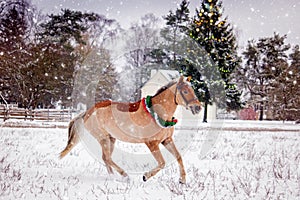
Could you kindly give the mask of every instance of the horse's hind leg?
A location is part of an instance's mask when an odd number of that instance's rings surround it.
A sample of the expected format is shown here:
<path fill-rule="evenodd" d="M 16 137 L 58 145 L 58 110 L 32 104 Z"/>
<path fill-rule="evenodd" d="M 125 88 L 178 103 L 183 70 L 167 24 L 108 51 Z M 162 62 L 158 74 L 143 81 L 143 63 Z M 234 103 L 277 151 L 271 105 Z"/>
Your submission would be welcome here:
<path fill-rule="evenodd" d="M 111 157 L 114 146 L 115 139 L 110 137 L 103 138 L 105 139 L 100 140 L 100 144 L 102 148 L 102 157 L 104 162 L 105 162 L 108 172 L 112 174 L 113 173 L 112 168 L 112 167 L 117 171 L 123 176 L 125 177 L 127 176 L 126 172 L 115 163 L 113 162 Z"/>
<path fill-rule="evenodd" d="M 116 139 L 110 136 L 110 155 L 111 157 L 114 149 L 114 147 L 116 140 Z"/>
<path fill-rule="evenodd" d="M 162 142 L 162 143 L 169 152 L 176 158 L 179 165 L 180 171 L 180 177 L 181 175 L 179 182 L 185 184 L 186 182 L 186 175 L 183 163 L 182 158 L 175 145 L 172 138 L 170 138 L 172 137 L 168 138 Z"/>
<path fill-rule="evenodd" d="M 160 170 L 164 168 L 165 164 L 164 158 L 163 157 L 160 151 L 159 146 L 159 142 L 155 141 L 154 142 L 150 142 L 146 143 L 146 144 L 150 150 L 152 154 L 158 163 L 158 166 L 153 169 L 150 171 L 145 173 L 143 177 L 143 180 L 146 181 L 151 177 L 157 174 Z"/>
<path fill-rule="evenodd" d="M 111 142 L 106 139 L 102 139 L 104 140 L 100 140 L 99 142 L 102 148 L 102 158 L 106 166 L 107 170 L 109 174 L 113 174 L 113 172 L 112 167 L 111 167 L 109 162 L 108 161 L 108 160 L 109 159 L 111 155 L 110 151 L 111 153 L 110 147 L 111 147 L 110 143 Z"/>
<path fill-rule="evenodd" d="M 109 156 L 110 159 L 111 157 L 113 152 L 116 139 L 110 136 L 109 139 L 110 140 L 109 143 L 109 148 L 108 146 L 106 147 L 111 149 L 107 150 L 109 149 L 106 150 L 110 152 L 108 153 L 109 155 L 104 154 L 104 153 L 102 154 L 103 160 L 107 160 L 106 156 L 107 157 Z M 105 163 L 109 174 L 113 174 L 112 167 L 111 169 L 110 163 L 107 162 Z"/>

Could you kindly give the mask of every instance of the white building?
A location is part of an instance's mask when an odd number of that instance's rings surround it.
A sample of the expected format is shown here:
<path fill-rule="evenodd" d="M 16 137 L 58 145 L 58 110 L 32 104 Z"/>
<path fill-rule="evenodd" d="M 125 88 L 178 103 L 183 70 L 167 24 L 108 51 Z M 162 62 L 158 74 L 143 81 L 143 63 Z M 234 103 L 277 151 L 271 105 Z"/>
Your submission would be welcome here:
<path fill-rule="evenodd" d="M 152 70 L 151 73 L 151 77 L 149 81 L 142 87 L 142 97 L 146 97 L 148 95 L 154 95 L 158 89 L 167 84 L 171 81 L 175 79 L 178 79 L 180 76 L 179 72 L 174 70 Z M 175 117 L 179 119 L 179 125 L 181 121 L 182 122 L 180 119 L 185 119 L 188 121 L 200 121 L 202 122 L 204 112 L 203 108 L 200 113 L 198 115 L 194 115 L 188 110 L 181 106 L 179 106 L 176 111 L 175 116 Z M 207 117 L 208 121 L 213 120 L 217 119 L 216 118 L 217 109 L 215 105 L 213 104 L 212 106 L 208 105 L 208 115 Z"/>

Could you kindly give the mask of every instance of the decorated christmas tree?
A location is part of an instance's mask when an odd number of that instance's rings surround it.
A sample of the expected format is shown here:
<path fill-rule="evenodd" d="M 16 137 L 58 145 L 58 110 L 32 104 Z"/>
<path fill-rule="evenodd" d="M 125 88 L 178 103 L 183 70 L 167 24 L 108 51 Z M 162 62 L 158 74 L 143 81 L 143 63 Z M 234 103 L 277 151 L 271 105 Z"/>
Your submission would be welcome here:
<path fill-rule="evenodd" d="M 222 2 L 217 0 L 203 0 L 199 9 L 196 10 L 196 15 L 194 18 L 189 30 L 189 36 L 195 40 L 199 45 L 205 49 L 213 64 L 209 66 L 217 69 L 218 70 L 212 69 L 212 71 L 218 71 L 220 79 L 223 83 L 224 90 L 225 94 L 222 95 L 226 98 L 219 98 L 220 102 L 218 102 L 220 106 L 220 104 L 227 107 L 227 109 L 239 109 L 241 106 L 240 96 L 241 94 L 237 89 L 235 85 L 232 81 L 231 74 L 240 63 L 240 59 L 237 54 L 237 48 L 236 39 L 233 33 L 233 30 L 231 26 L 227 21 L 227 18 L 222 18 Z M 210 101 L 205 101 L 205 112 L 203 121 L 205 122 L 206 120 L 207 107 Z"/>

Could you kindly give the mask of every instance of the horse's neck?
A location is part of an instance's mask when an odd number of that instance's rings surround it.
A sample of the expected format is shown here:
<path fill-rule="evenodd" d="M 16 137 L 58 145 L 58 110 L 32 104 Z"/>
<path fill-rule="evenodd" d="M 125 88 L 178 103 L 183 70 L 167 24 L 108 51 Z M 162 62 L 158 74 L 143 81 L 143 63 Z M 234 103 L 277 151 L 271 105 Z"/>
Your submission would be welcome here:
<path fill-rule="evenodd" d="M 157 95 L 152 98 L 152 103 L 154 111 L 163 119 L 166 120 L 172 120 L 172 118 L 175 112 L 176 111 L 177 105 L 175 102 L 175 95 L 177 84 L 174 84 L 174 85 L 167 89 L 163 92 Z"/>

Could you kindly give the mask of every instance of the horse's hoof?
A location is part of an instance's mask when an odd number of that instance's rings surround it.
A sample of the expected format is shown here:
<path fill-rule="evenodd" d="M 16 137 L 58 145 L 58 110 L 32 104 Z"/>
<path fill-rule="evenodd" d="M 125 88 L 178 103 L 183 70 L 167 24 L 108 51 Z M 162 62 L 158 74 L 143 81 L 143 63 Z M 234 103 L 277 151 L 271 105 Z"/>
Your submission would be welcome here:
<path fill-rule="evenodd" d="M 127 173 L 123 171 L 121 174 L 123 177 L 128 177 L 128 174 Z"/>
<path fill-rule="evenodd" d="M 146 176 L 144 174 L 143 176 L 143 181 L 146 182 L 147 180 Z"/>
<path fill-rule="evenodd" d="M 179 180 L 180 185 L 181 184 L 186 184 L 186 180 L 181 178 Z"/>

